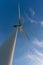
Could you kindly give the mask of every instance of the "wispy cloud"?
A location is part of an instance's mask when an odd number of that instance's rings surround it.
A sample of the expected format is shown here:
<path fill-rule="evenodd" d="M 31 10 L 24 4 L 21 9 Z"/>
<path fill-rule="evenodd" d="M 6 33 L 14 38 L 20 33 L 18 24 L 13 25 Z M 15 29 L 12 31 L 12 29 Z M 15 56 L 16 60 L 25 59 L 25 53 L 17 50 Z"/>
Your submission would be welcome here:
<path fill-rule="evenodd" d="M 35 52 L 38 56 L 43 57 L 43 53 L 40 52 L 36 49 L 34 49 Z"/>
<path fill-rule="evenodd" d="M 29 63 L 27 65 L 32 62 L 31 61 L 34 63 L 33 64 L 34 65 L 34 64 L 37 65 L 35 64 L 39 65 L 43 65 L 43 54 L 39 51 L 37 49 L 33 48 L 34 49 L 33 52 L 35 53 L 31 54 L 33 53 L 28 53 L 24 55 L 23 56 L 18 58 L 17 60 L 16 58 L 16 63 L 19 62 L 25 61 Z M 30 61 L 29 62 L 29 60 L 30 60 Z M 31 65 L 32 65 L 32 64 L 31 64 Z"/>
<path fill-rule="evenodd" d="M 37 40 L 39 39 L 35 39 L 31 42 L 34 44 L 38 46 L 43 47 L 43 41 Z"/>
<path fill-rule="evenodd" d="M 34 16 L 35 15 L 35 11 L 31 8 L 29 8 L 29 9 L 31 16 Z"/>
<path fill-rule="evenodd" d="M 34 19 L 33 19 L 30 17 L 25 13 L 25 16 L 27 20 L 28 21 L 32 23 L 36 23 L 35 24 L 38 22 Z"/>
<path fill-rule="evenodd" d="M 27 13 L 24 13 L 27 21 L 28 21 L 33 24 L 38 24 L 43 27 L 43 20 L 41 21 L 40 19 L 40 21 L 36 19 L 34 19 L 34 17 L 36 14 L 36 12 L 31 8 L 29 8 L 30 17 Z"/>
<path fill-rule="evenodd" d="M 28 60 L 29 58 L 31 62 L 32 60 L 33 63 L 37 63 L 37 65 L 43 65 L 43 54 L 36 49 L 34 49 L 35 54 L 28 54 L 27 56 Z"/>
<path fill-rule="evenodd" d="M 33 18 L 36 13 L 35 12 L 32 8 L 29 8 L 30 14 L 31 15 L 30 18 L 26 12 L 25 15 L 25 16 L 28 22 L 29 20 L 30 23 L 39 24 L 41 24 L 39 25 L 43 27 L 43 21 L 37 21 L 37 20 Z"/>
<path fill-rule="evenodd" d="M 31 18 L 28 18 L 28 19 L 31 23 L 35 23 L 36 25 L 37 21 Z"/>
<path fill-rule="evenodd" d="M 38 55 L 30 54 L 31 55 L 28 54 L 27 58 L 31 60 L 37 62 L 35 61 L 42 62 L 43 62 L 43 59 L 37 56 Z"/>
<path fill-rule="evenodd" d="M 39 22 L 42 27 L 43 25 L 43 21 L 41 21 Z"/>

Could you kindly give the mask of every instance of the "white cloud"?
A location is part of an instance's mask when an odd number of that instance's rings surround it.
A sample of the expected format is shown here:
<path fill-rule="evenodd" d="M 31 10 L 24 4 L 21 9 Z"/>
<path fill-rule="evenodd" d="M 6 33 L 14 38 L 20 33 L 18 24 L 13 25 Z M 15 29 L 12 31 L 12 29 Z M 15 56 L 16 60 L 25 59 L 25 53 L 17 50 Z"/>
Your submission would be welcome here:
<path fill-rule="evenodd" d="M 25 13 L 25 16 L 28 22 L 29 21 L 32 23 L 38 24 L 36 23 L 38 22 L 30 17 Z"/>
<path fill-rule="evenodd" d="M 37 21 L 36 20 L 29 18 L 28 19 L 31 23 L 35 23 L 36 25 Z"/>
<path fill-rule="evenodd" d="M 29 9 L 31 16 L 34 16 L 35 15 L 35 11 L 31 8 L 29 8 Z"/>
<path fill-rule="evenodd" d="M 43 57 L 43 53 L 39 52 L 38 50 L 34 49 L 35 52 L 38 56 Z"/>
<path fill-rule="evenodd" d="M 32 54 L 28 54 L 27 57 L 28 58 L 32 60 L 33 62 L 34 58 Z"/>
<path fill-rule="evenodd" d="M 38 64 L 43 65 L 43 56 L 41 59 L 38 55 L 32 54 L 29 55 L 28 53 L 27 59 L 30 59 L 30 63 L 31 61 L 35 64 L 36 62 L 37 64 L 38 65 Z"/>
<path fill-rule="evenodd" d="M 27 65 L 30 63 L 31 63 L 31 60 L 33 64 L 30 65 L 37 65 L 35 64 L 39 65 L 43 65 L 43 54 L 36 49 L 32 48 L 35 50 L 32 52 L 36 52 L 32 54 L 33 53 L 28 53 L 23 56 L 18 58 L 17 60 L 16 58 L 16 63 L 19 62 L 20 62 L 24 61 L 28 63 Z M 30 60 L 30 61 L 29 62 L 29 60 Z"/>
<path fill-rule="evenodd" d="M 39 39 L 35 39 L 31 42 L 34 44 L 38 46 L 43 47 L 43 41 L 37 40 Z"/>
<path fill-rule="evenodd" d="M 27 14 L 26 12 L 25 15 L 25 16 L 27 20 L 28 21 L 32 23 L 39 24 L 42 26 L 43 26 L 43 21 L 38 21 L 35 19 L 31 17 L 34 17 L 35 13 L 35 11 L 31 8 L 29 8 L 29 9 L 31 16 L 30 18 Z"/>
<path fill-rule="evenodd" d="M 27 55 L 27 59 L 30 59 L 30 63 L 32 60 L 33 63 L 39 65 L 43 65 L 43 54 L 36 49 L 34 49 L 34 52 L 36 53 L 32 54 L 32 53 Z"/>
<path fill-rule="evenodd" d="M 43 25 L 43 21 L 42 21 L 40 22 L 39 22 L 42 27 Z"/>

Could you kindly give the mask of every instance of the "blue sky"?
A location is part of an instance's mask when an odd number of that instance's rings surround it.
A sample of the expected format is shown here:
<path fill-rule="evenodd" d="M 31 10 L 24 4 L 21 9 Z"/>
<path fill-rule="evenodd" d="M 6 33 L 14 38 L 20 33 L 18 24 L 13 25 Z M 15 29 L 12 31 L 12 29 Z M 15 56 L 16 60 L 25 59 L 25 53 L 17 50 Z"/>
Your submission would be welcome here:
<path fill-rule="evenodd" d="M 18 3 L 20 3 L 21 17 L 21 21 L 25 30 L 30 38 L 30 40 L 27 40 L 25 36 L 24 35 L 23 33 L 20 37 L 20 32 L 18 32 L 17 43 L 16 41 L 17 44 L 16 45 L 14 57 L 13 61 L 13 65 L 37 65 L 35 64 L 39 65 L 43 65 L 43 0 L 0 0 L 0 45 L 3 44 L 3 43 L 7 37 L 7 36 L 11 35 L 9 34 L 15 30 L 12 28 L 13 25 L 18 23 Z"/>

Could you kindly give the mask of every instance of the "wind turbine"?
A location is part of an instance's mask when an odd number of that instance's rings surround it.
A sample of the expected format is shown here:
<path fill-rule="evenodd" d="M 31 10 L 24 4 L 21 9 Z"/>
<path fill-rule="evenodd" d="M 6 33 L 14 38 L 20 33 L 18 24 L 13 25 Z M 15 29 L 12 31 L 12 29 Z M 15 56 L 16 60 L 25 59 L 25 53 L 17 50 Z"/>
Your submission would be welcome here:
<path fill-rule="evenodd" d="M 22 23 L 21 25 L 20 14 L 20 6 L 18 6 L 18 24 L 13 26 L 15 29 L 16 27 L 15 35 L 14 32 L 12 33 L 4 43 L 0 48 L 0 65 L 12 65 L 12 64 L 14 53 L 16 42 L 17 37 L 18 29 L 26 35 L 27 39 L 29 39 L 28 35 L 26 33 L 23 28 Z"/>
<path fill-rule="evenodd" d="M 18 29 L 23 33 L 24 33 L 27 39 L 29 40 L 29 38 L 26 32 L 25 32 L 21 22 L 20 11 L 20 6 L 18 4 L 18 25 L 14 25 L 13 27 Z"/>

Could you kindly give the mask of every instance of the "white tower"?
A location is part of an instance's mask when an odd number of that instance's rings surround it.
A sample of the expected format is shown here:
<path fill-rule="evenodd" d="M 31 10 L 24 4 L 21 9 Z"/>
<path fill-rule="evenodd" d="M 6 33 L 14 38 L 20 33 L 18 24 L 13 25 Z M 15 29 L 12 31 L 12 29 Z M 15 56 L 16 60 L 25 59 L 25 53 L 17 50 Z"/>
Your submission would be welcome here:
<path fill-rule="evenodd" d="M 16 44 L 17 33 L 17 29 L 16 32 L 13 32 L 4 43 L 0 49 L 0 65 L 12 65 L 13 58 L 15 46 Z"/>

